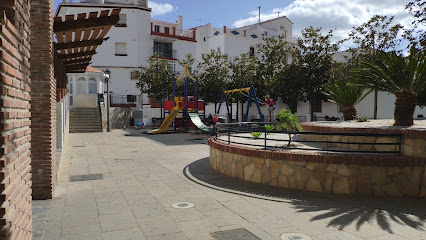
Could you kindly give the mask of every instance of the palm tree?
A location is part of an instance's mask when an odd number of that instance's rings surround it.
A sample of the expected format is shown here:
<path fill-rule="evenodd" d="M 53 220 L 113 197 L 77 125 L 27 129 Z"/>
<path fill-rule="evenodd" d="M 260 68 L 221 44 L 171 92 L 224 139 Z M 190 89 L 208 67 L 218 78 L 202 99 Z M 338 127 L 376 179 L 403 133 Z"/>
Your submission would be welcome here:
<path fill-rule="evenodd" d="M 378 90 L 385 91 L 392 93 L 396 96 L 394 119 L 395 121 L 394 126 L 408 126 L 413 125 L 413 115 L 417 100 L 418 94 L 426 88 L 426 52 L 416 53 L 416 49 L 412 47 L 410 51 L 410 55 L 406 58 L 398 55 L 394 52 L 390 53 L 381 53 L 380 61 L 375 62 L 365 61 L 361 62 L 361 67 L 352 71 L 352 76 L 356 78 L 356 83 L 361 86 L 369 88 L 377 88 Z"/>
<path fill-rule="evenodd" d="M 342 108 L 343 116 L 345 121 L 349 120 L 353 120 L 356 115 L 356 110 L 354 106 L 364 99 L 368 94 L 372 92 L 372 88 L 364 94 L 365 88 L 363 87 L 357 86 L 348 82 L 336 81 L 335 83 L 326 87 L 326 91 L 324 94 L 333 102 L 341 106 Z"/>

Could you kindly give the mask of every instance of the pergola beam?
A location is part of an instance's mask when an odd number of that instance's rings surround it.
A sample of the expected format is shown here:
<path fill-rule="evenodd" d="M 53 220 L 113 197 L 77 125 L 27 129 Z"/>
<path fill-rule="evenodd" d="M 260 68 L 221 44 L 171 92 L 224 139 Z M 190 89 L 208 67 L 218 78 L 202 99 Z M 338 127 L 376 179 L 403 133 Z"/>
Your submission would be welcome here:
<path fill-rule="evenodd" d="M 95 39 L 93 40 L 86 40 L 75 42 L 59 43 L 55 43 L 55 49 L 58 50 L 76 48 L 83 47 L 87 47 L 101 45 L 103 41 L 103 39 Z"/>
<path fill-rule="evenodd" d="M 81 63 L 81 64 L 85 63 L 89 63 L 91 61 L 91 57 L 89 58 L 80 59 L 65 61 L 63 61 L 63 63 L 65 66 L 70 65 Z"/>
<path fill-rule="evenodd" d="M 66 70 L 73 70 L 86 69 L 86 68 L 88 64 L 80 64 L 76 65 L 70 65 L 64 66 Z"/>
<path fill-rule="evenodd" d="M 78 58 L 85 58 L 93 56 L 97 52 L 94 50 L 86 52 L 73 53 L 67 54 L 60 54 L 56 55 L 59 56 L 57 57 L 64 61 L 69 59 Z"/>
<path fill-rule="evenodd" d="M 97 18 L 81 19 L 63 22 L 55 21 L 53 26 L 54 30 L 55 33 L 69 31 L 74 31 L 94 28 L 97 27 L 104 27 L 112 25 L 115 25 L 119 20 L 119 16 L 117 15 L 112 15 L 110 16 L 102 16 Z"/>

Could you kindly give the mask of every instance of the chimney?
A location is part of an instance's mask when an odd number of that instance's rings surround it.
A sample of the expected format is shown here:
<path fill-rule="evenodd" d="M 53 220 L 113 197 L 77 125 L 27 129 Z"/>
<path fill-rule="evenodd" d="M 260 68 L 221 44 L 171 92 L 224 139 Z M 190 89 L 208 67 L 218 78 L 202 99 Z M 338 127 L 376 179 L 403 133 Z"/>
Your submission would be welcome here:
<path fill-rule="evenodd" d="M 244 30 L 244 37 L 246 37 L 246 30 Z"/>
<path fill-rule="evenodd" d="M 225 26 L 223 26 L 223 32 L 226 33 L 227 27 Z"/>
<path fill-rule="evenodd" d="M 184 29 L 183 28 L 183 24 L 182 15 L 178 15 L 177 25 L 177 29 L 180 30 Z"/>

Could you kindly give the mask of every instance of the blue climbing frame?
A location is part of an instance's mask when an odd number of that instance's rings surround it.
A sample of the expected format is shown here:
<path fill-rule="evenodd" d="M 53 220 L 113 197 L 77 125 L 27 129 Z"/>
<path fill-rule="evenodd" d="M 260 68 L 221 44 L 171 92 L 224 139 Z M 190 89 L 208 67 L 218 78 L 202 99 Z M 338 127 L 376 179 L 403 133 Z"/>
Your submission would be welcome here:
<path fill-rule="evenodd" d="M 228 118 L 228 122 L 230 123 L 232 122 L 232 118 L 231 114 L 229 110 L 229 105 L 227 95 L 231 93 L 237 92 L 241 92 L 243 91 L 248 92 L 248 98 L 246 112 L 244 118 L 244 122 L 248 122 L 248 117 L 250 106 L 251 100 L 254 100 L 255 103 L 260 117 L 261 122 L 264 122 L 264 117 L 260 109 L 259 103 L 253 86 L 252 84 L 249 88 L 245 88 L 229 90 L 224 90 L 222 93 L 219 106 L 216 114 L 219 114 L 220 110 L 223 100 L 225 100 L 227 110 Z"/>

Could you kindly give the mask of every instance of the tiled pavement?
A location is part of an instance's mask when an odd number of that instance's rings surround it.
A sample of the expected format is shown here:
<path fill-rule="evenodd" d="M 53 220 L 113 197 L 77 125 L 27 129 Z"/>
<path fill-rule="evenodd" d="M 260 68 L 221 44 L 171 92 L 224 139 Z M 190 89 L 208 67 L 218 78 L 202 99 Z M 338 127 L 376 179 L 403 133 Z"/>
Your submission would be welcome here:
<path fill-rule="evenodd" d="M 90 240 L 103 239 L 107 240 L 134 239 L 160 240 L 175 239 L 192 239 L 196 240 L 213 239 L 212 233 L 234 229 L 245 228 L 260 239 L 279 239 L 282 233 L 302 233 L 316 240 L 331 240 L 336 239 L 353 240 L 366 239 L 375 240 L 426 239 L 426 205 L 424 200 L 390 199 L 364 199 L 307 193 L 267 187 L 239 181 L 217 173 L 208 166 L 209 148 L 206 144 L 207 135 L 169 134 L 150 136 L 131 131 L 115 130 L 109 133 L 70 134 L 66 141 L 58 174 L 59 183 L 53 200 L 33 201 L 34 239 L 69 239 Z M 70 176 L 101 173 L 104 178 L 100 180 L 69 182 Z M 170 207 L 175 202 L 190 202 L 194 204 L 194 208 L 178 209 Z M 239 239 L 235 237 L 226 239 Z"/>

